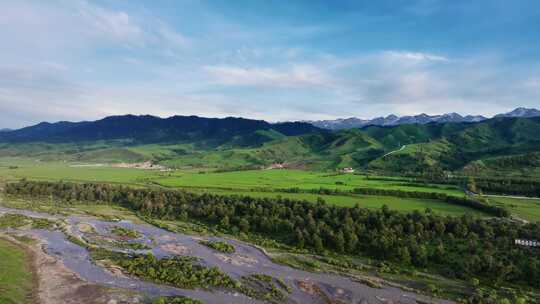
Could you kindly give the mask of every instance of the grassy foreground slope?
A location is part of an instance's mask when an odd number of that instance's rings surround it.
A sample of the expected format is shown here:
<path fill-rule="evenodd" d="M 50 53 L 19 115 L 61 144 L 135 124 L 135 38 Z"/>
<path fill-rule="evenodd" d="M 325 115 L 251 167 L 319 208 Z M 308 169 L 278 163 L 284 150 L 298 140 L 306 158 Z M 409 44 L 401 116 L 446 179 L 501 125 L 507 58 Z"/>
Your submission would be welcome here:
<path fill-rule="evenodd" d="M 32 299 L 33 277 L 32 272 L 29 266 L 29 256 L 24 250 L 10 242 L 0 237 L 0 303 L 5 304 L 17 304 L 32 303 Z"/>

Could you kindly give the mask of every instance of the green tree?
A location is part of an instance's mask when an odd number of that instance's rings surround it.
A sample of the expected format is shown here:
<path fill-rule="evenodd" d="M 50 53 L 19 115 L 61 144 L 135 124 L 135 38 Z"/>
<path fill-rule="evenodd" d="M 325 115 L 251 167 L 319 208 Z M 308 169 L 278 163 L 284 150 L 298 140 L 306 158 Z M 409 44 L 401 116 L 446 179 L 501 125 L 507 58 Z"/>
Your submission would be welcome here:
<path fill-rule="evenodd" d="M 313 241 L 313 245 L 316 251 L 316 252 L 321 253 L 324 251 L 324 248 L 322 240 L 318 234 L 314 234 L 312 238 Z"/>

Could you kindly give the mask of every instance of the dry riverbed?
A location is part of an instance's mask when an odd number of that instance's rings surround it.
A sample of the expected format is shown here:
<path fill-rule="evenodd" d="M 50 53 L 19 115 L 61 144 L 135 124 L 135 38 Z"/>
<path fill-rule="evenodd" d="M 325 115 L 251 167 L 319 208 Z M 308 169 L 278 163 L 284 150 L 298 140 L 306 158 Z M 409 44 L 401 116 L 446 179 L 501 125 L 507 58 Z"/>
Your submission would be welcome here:
<path fill-rule="evenodd" d="M 282 283 L 285 299 L 278 303 L 405 303 L 453 303 L 449 301 L 433 299 L 417 293 L 384 284 L 380 286 L 369 286 L 358 280 L 336 274 L 310 272 L 275 263 L 262 250 L 243 242 L 211 236 L 212 241 L 226 242 L 235 248 L 234 253 L 222 253 L 199 243 L 200 237 L 171 232 L 146 224 L 139 224 L 129 221 L 111 222 L 88 216 L 66 215 L 51 215 L 24 210 L 0 207 L 0 213 L 15 213 L 34 218 L 46 218 L 55 222 L 54 229 L 32 229 L 14 230 L 9 232 L 31 236 L 36 240 L 27 246 L 34 257 L 34 262 L 38 277 L 38 293 L 41 304 L 60 303 L 139 303 L 143 300 L 158 296 L 185 296 L 200 300 L 206 303 L 264 303 L 264 300 L 252 298 L 236 291 L 216 288 L 200 289 L 184 289 L 148 281 L 128 275 L 116 266 L 99 261 L 93 261 L 86 247 L 92 246 L 117 252 L 146 254 L 151 253 L 159 259 L 177 256 L 195 256 L 205 267 L 216 267 L 233 279 L 239 281 L 247 277 L 266 276 Z M 119 234 L 132 234 L 131 237 L 119 240 Z"/>

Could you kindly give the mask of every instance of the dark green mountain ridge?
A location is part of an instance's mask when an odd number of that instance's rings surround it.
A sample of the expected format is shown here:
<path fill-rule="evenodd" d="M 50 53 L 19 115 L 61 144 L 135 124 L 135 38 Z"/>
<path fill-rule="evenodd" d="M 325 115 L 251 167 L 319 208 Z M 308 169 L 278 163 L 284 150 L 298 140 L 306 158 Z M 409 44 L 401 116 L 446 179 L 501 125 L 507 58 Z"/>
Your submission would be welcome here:
<path fill-rule="evenodd" d="M 264 121 L 230 117 L 221 119 L 217 118 L 206 118 L 194 116 L 174 116 L 167 118 L 163 118 L 147 115 L 136 116 L 131 114 L 122 116 L 110 116 L 97 121 L 42 123 L 32 126 L 7 132 L 0 135 L 0 141 L 12 143 L 44 142 L 59 143 L 125 139 L 137 143 L 155 143 L 177 141 L 201 141 L 217 145 L 230 141 L 235 141 L 239 145 L 249 145 L 253 142 L 265 141 L 264 135 L 272 139 L 271 134 L 257 133 L 255 131 L 271 131 L 278 132 L 273 136 L 287 136 L 298 135 L 320 130 L 308 123 L 290 122 L 271 124 Z M 246 136 L 244 142 L 237 137 Z"/>
<path fill-rule="evenodd" d="M 291 167 L 324 170 L 332 170 L 349 167 L 389 172 L 407 173 L 452 171 L 475 168 L 493 168 L 500 164 L 513 168 L 517 167 L 526 171 L 532 162 L 523 161 L 540 152 L 540 118 L 500 117 L 473 123 L 446 123 L 406 124 L 394 126 L 374 126 L 330 132 L 299 122 L 273 124 L 264 121 L 239 118 L 204 118 L 193 116 L 175 116 L 164 119 L 152 116 L 139 116 L 128 115 L 108 117 L 94 122 L 72 123 L 68 122 L 46 123 L 0 134 L 0 155 L 32 155 L 44 158 L 89 161 L 128 161 L 151 160 L 173 167 L 207 167 L 229 169 L 264 167 L 274 163 L 283 163 Z M 495 161 L 501 158 L 505 161 Z"/>

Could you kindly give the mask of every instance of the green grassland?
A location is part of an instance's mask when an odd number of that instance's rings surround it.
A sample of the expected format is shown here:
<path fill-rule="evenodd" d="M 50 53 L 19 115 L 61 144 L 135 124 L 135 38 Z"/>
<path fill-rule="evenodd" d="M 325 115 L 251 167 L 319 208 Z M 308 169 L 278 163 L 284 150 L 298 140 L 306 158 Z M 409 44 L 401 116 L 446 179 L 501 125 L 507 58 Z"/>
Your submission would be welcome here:
<path fill-rule="evenodd" d="M 204 170 L 178 170 L 170 172 L 161 172 L 154 170 L 146 170 L 126 168 L 117 168 L 109 166 L 95 166 L 83 164 L 66 162 L 44 162 L 26 158 L 0 158 L 0 177 L 4 180 L 15 180 L 25 178 L 30 179 L 105 182 L 135 184 L 156 183 L 168 187 L 206 188 L 247 190 L 256 189 L 274 190 L 297 187 L 301 189 L 315 189 L 324 188 L 344 190 L 350 190 L 361 187 L 412 191 L 439 192 L 454 195 L 462 195 L 462 191 L 458 187 L 446 185 L 414 185 L 404 179 L 387 177 L 383 179 L 356 174 L 340 174 L 298 170 L 255 170 L 224 172 L 208 172 Z"/>
<path fill-rule="evenodd" d="M 540 222 L 540 199 L 524 199 L 504 197 L 489 197 L 490 201 L 498 205 L 504 206 L 510 210 L 512 214 L 514 214 L 518 217 L 525 220 L 535 222 Z"/>
<path fill-rule="evenodd" d="M 466 174 L 488 176 L 531 178 L 540 178 L 540 152 L 535 152 L 531 153 L 527 153 L 508 156 L 497 156 L 484 158 L 470 163 L 461 170 Z"/>
<path fill-rule="evenodd" d="M 10 242 L 0 238 L 0 303 L 5 304 L 15 304 L 32 303 L 33 275 L 29 265 L 29 256 L 23 249 L 15 245 Z"/>
<path fill-rule="evenodd" d="M 434 192 L 463 197 L 463 191 L 458 187 L 450 185 L 426 184 L 415 184 L 403 178 L 365 175 L 361 174 L 346 174 L 288 169 L 284 170 L 252 170 L 225 172 L 218 172 L 202 169 L 186 169 L 167 172 L 125 168 L 117 168 L 105 165 L 99 166 L 87 166 L 84 162 L 40 161 L 33 158 L 3 157 L 0 160 L 0 180 L 6 181 L 22 179 L 80 181 L 117 183 L 141 186 L 155 185 L 171 188 L 182 188 L 191 191 L 201 191 L 219 194 L 234 194 L 261 197 L 274 197 L 278 196 L 314 202 L 321 198 L 330 204 L 342 206 L 353 206 L 357 204 L 365 208 L 378 209 L 385 205 L 392 209 L 405 212 L 415 210 L 423 211 L 427 208 L 444 215 L 483 214 L 470 208 L 454 205 L 441 201 L 412 198 L 403 198 L 388 196 L 366 195 L 323 195 L 315 193 L 295 193 L 283 192 L 284 189 L 297 188 L 301 191 L 317 190 L 321 188 L 348 191 L 358 188 L 366 188 L 424 192 Z M 510 209 L 517 217 L 532 221 L 540 220 L 540 202 L 533 200 L 524 200 L 505 198 L 498 198 L 489 200 L 496 204 L 503 205 Z M 159 146 L 146 145 L 141 153 L 163 153 Z M 418 149 L 415 144 L 403 150 Z M 179 146 L 173 146 L 177 149 L 183 149 Z M 217 150 L 216 154 L 225 152 Z M 172 146 L 165 149 L 169 152 Z"/>
<path fill-rule="evenodd" d="M 421 186 L 412 184 L 404 179 L 387 177 L 383 179 L 356 174 L 340 174 L 319 172 L 298 170 L 249 170 L 247 171 L 219 172 L 190 172 L 176 171 L 168 176 L 164 177 L 159 177 L 155 181 L 161 185 L 171 187 L 211 188 L 226 189 L 236 189 L 240 190 L 253 189 L 276 190 L 290 188 L 297 188 L 306 190 L 323 188 L 343 190 L 351 190 L 355 188 L 371 188 L 412 191 L 437 192 L 460 196 L 464 194 L 458 187 L 445 185 L 431 185 Z"/>
<path fill-rule="evenodd" d="M 405 212 L 415 210 L 423 211 L 428 208 L 437 213 L 458 216 L 466 213 L 481 215 L 483 214 L 466 207 L 449 204 L 441 201 L 412 198 L 402 198 L 387 196 L 363 195 L 324 195 L 308 193 L 288 193 L 279 190 L 296 187 L 303 190 L 310 190 L 324 188 L 346 191 L 361 187 L 367 188 L 388 189 L 408 191 L 440 192 L 451 195 L 462 196 L 463 192 L 457 187 L 445 185 L 414 185 L 403 179 L 386 177 L 369 177 L 364 175 L 338 174 L 297 170 L 257 170 L 226 172 L 209 172 L 202 170 L 178 170 L 170 172 L 162 172 L 147 170 L 108 167 L 104 166 L 73 166 L 74 163 L 64 162 L 45 162 L 22 158 L 14 158 L 0 158 L 0 177 L 4 180 L 16 180 L 22 178 L 44 180 L 107 182 L 144 186 L 149 185 L 158 185 L 170 188 L 182 188 L 192 191 L 220 194 L 228 194 L 245 195 L 257 197 L 273 197 L 280 196 L 289 198 L 314 202 L 321 198 L 330 204 L 342 206 L 354 206 L 358 204 L 363 207 L 373 209 L 379 209 L 385 204 L 392 209 Z"/>
<path fill-rule="evenodd" d="M 150 171 L 126 168 L 116 168 L 108 166 L 86 166 L 79 163 L 71 163 L 56 161 L 49 162 L 39 161 L 34 159 L 9 157 L 11 158 L 0 158 L 0 179 L 7 180 L 14 180 L 24 178 L 46 180 L 59 180 L 82 181 L 104 182 L 134 184 L 139 184 L 150 178 L 160 174 L 155 171 Z"/>

